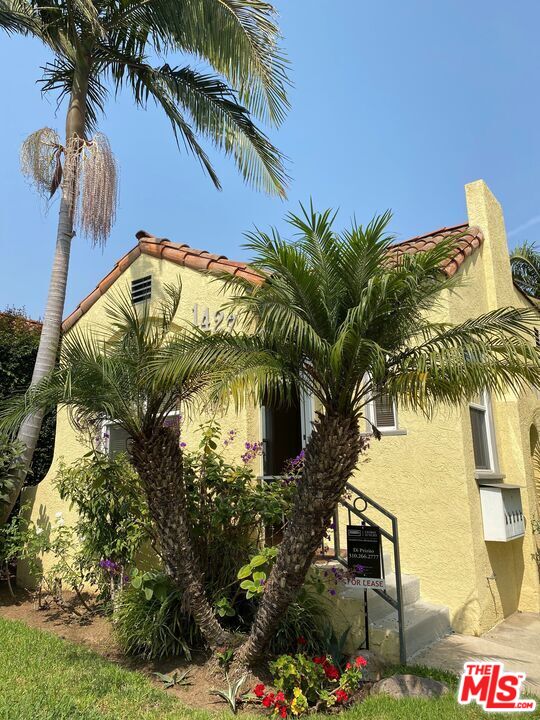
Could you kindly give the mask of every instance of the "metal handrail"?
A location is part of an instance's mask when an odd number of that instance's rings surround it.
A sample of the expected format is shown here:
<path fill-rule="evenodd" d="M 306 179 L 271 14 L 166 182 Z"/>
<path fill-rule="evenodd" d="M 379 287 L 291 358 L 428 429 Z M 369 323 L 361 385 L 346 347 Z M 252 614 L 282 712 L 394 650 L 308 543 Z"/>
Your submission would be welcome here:
<path fill-rule="evenodd" d="M 344 488 L 356 496 L 352 504 L 344 499 L 338 503 L 348 511 L 349 517 L 353 515 L 361 519 L 365 523 L 375 527 L 379 527 L 381 535 L 393 544 L 394 570 L 396 578 L 396 600 L 384 590 L 372 588 L 374 592 L 384 600 L 397 612 L 398 620 L 398 628 L 400 651 L 400 662 L 406 665 L 406 646 L 404 626 L 403 593 L 402 587 L 398 524 L 398 518 L 381 505 L 348 482 Z M 347 563 L 341 556 L 339 525 L 339 507 L 334 514 L 334 551 L 336 560 L 347 568 Z M 372 507 L 390 520 L 392 527 L 391 532 L 380 526 L 365 514 L 368 506 Z M 284 476 L 268 475 L 261 475 L 258 479 L 263 482 L 279 479 Z M 365 505 L 362 510 L 357 509 L 356 504 L 361 499 Z M 369 627 L 366 619 L 366 637 L 369 632 Z M 384 575 L 384 561 L 383 563 L 383 577 Z"/>
<path fill-rule="evenodd" d="M 345 489 L 356 496 L 352 504 L 345 499 L 341 500 L 339 504 L 346 509 L 349 514 L 349 519 L 353 515 L 359 518 L 365 523 L 375 527 L 379 527 L 381 535 L 393 544 L 394 570 L 396 581 L 396 599 L 392 598 L 387 592 L 379 589 L 373 589 L 380 597 L 391 605 L 397 612 L 400 653 L 400 663 L 405 664 L 407 660 L 404 621 L 403 596 L 399 542 L 398 520 L 396 516 L 348 482 Z M 339 524 L 339 507 L 334 514 L 334 550 L 336 559 L 346 567 L 347 563 L 341 556 Z M 391 533 L 364 514 L 369 505 L 390 520 L 392 527 Z M 364 503 L 364 508 L 360 511 L 356 506 L 356 502 L 361 499 Z M 369 626 L 366 618 L 366 636 L 368 638 Z M 383 576 L 384 574 L 384 561 L 383 563 Z"/>

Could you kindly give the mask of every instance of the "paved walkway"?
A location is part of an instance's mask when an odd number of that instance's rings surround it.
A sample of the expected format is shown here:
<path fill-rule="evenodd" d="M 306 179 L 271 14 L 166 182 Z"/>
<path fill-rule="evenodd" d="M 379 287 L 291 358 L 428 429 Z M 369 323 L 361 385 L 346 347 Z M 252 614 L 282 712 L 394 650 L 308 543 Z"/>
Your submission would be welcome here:
<path fill-rule="evenodd" d="M 412 663 L 436 667 L 460 673 L 466 660 L 487 659 L 502 661 L 506 669 L 525 672 L 527 676 L 526 685 L 528 690 L 540 696 L 540 615 L 531 613 L 516 613 L 505 620 L 483 636 L 477 637 L 455 634 L 446 637 L 422 651 L 412 659 Z"/>

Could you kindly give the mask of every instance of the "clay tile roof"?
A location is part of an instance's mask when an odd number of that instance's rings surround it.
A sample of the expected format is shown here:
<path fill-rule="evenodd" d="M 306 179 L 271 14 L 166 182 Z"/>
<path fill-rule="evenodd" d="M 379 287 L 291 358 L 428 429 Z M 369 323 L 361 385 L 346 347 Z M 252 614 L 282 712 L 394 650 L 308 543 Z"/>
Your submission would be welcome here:
<path fill-rule="evenodd" d="M 64 332 L 71 328 L 141 254 L 145 254 L 196 270 L 219 274 L 226 273 L 234 275 L 254 284 L 262 284 L 262 276 L 245 263 L 230 260 L 223 255 L 214 254 L 204 250 L 197 250 L 185 244 L 174 243 L 167 239 L 153 236 L 142 229 L 136 233 L 138 244 L 119 260 L 112 270 L 63 322 Z M 395 244 L 393 248 L 397 255 L 420 252 L 434 246 L 444 238 L 450 236 L 456 236 L 455 250 L 441 268 L 450 277 L 454 275 L 466 258 L 474 252 L 484 240 L 480 229 L 465 224 L 448 227 Z"/>
<path fill-rule="evenodd" d="M 483 241 L 483 235 L 479 228 L 464 223 L 459 225 L 444 227 L 427 234 L 418 236 L 393 245 L 392 249 L 398 257 L 402 254 L 412 254 L 423 251 L 435 246 L 444 239 L 450 237 L 455 237 L 454 247 L 450 255 L 440 268 L 448 277 L 452 277 L 463 263 L 474 251 L 480 247 Z"/>

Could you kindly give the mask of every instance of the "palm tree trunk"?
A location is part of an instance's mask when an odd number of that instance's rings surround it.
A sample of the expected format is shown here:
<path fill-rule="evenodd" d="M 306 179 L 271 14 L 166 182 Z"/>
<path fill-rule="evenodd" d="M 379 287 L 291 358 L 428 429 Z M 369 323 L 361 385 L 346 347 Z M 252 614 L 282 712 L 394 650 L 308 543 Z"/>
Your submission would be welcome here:
<path fill-rule="evenodd" d="M 366 441 L 359 435 L 357 419 L 336 414 L 319 415 L 314 425 L 310 440 L 306 449 L 304 474 L 301 479 L 290 520 L 285 528 L 284 535 L 275 564 L 272 570 L 248 639 L 237 653 L 237 659 L 240 663 L 249 665 L 260 658 L 289 605 L 293 602 L 304 582 L 316 551 L 321 545 L 334 512 Z"/>
<path fill-rule="evenodd" d="M 152 432 L 134 437 L 131 452 L 133 461 L 143 485 L 160 553 L 167 574 L 182 592 L 186 608 L 197 624 L 210 649 L 232 645 L 232 636 L 221 627 L 205 594 L 204 577 L 192 545 L 186 514 L 186 502 L 183 478 L 183 464 L 177 436 L 169 428 L 161 427 Z"/>
<path fill-rule="evenodd" d="M 73 209 L 63 193 L 60 202 L 56 245 L 40 339 L 30 387 L 34 386 L 55 367 L 59 347 L 66 292 L 71 246 L 73 235 Z M 40 411 L 32 414 L 26 418 L 19 429 L 18 438 L 24 445 L 23 466 L 17 477 L 8 501 L 0 504 L 0 526 L 6 522 L 16 502 L 25 481 L 39 437 L 44 414 Z M 66 120 L 66 144 L 73 136 L 84 137 L 86 106 L 86 99 L 88 84 L 86 71 L 82 71 L 75 74 L 73 89 Z"/>

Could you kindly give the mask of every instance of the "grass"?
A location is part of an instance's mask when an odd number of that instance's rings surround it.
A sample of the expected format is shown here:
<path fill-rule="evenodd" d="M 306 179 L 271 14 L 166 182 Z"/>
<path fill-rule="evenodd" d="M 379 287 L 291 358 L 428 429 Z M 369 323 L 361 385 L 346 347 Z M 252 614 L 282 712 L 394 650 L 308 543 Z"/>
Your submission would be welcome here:
<path fill-rule="evenodd" d="M 143 674 L 127 670 L 86 649 L 44 632 L 32 629 L 19 622 L 0 619 L 0 720 L 139 720 L 224 720 L 232 717 L 226 710 L 216 715 L 205 711 L 186 708 L 175 698 L 156 688 Z M 338 716 L 343 720 L 479 720 L 488 716 L 477 706 L 459 707 L 453 692 L 435 701 L 412 699 L 397 701 L 381 696 L 374 696 L 355 708 Z M 415 668 L 414 672 L 431 676 L 455 685 L 455 676 L 424 668 Z M 497 714 L 497 720 L 517 716 Z M 244 713 L 243 720 L 251 717 Z"/>

